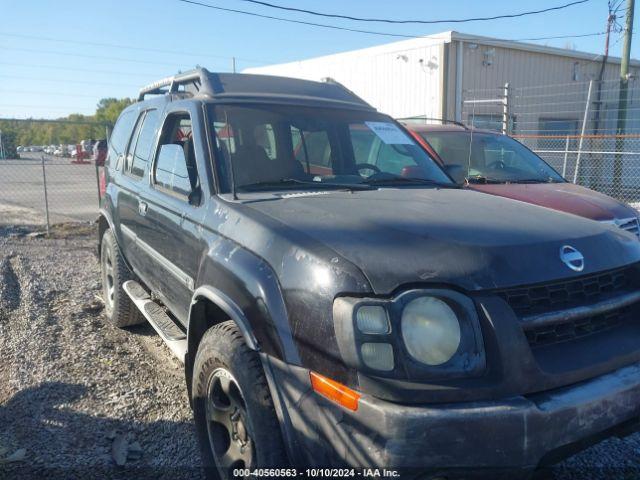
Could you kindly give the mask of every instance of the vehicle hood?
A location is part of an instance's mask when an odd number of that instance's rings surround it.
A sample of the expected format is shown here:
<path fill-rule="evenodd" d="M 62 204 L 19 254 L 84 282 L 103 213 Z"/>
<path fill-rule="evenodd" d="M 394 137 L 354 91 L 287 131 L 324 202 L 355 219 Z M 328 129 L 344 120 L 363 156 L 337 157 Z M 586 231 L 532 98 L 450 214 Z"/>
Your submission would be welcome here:
<path fill-rule="evenodd" d="M 638 214 L 629 207 L 608 196 L 578 185 L 570 183 L 541 183 L 539 184 L 475 184 L 469 185 L 470 189 L 501 196 L 562 211 L 599 221 L 609 221 L 617 219 L 630 219 Z"/>
<path fill-rule="evenodd" d="M 388 294 L 404 284 L 447 284 L 470 290 L 490 289 L 529 284 L 593 273 L 640 261 L 640 244 L 635 236 L 614 227 L 541 207 L 465 189 L 406 188 L 348 192 L 321 192 L 246 203 L 247 207 L 270 217 L 282 225 L 278 232 L 286 242 L 286 229 L 293 229 L 322 243 L 359 268 L 366 277 L 375 293 Z M 579 273 L 573 272 L 560 259 L 560 248 L 570 244 L 585 256 L 585 269 Z"/>

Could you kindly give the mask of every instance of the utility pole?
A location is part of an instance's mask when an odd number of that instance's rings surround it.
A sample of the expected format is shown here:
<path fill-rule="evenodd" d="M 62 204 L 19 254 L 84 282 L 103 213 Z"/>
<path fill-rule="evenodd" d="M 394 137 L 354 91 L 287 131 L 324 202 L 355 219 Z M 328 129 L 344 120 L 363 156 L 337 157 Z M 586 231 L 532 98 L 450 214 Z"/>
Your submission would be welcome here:
<path fill-rule="evenodd" d="M 600 127 L 600 115 L 602 104 L 602 98 L 603 80 L 606 66 L 609 54 L 610 34 L 612 27 L 616 19 L 615 13 L 612 11 L 610 5 L 610 8 L 606 24 L 606 29 L 605 46 L 598 78 L 598 85 L 597 96 L 595 104 L 594 127 L 594 133 L 598 135 Z M 591 188 L 598 190 L 601 188 L 603 169 L 603 162 L 599 161 L 595 167 L 596 172 L 591 183 Z"/>
<path fill-rule="evenodd" d="M 616 149 L 617 153 L 614 164 L 614 193 L 621 193 L 623 159 L 620 153 L 624 147 L 624 142 L 620 136 L 624 133 L 626 126 L 627 102 L 629 74 L 629 66 L 633 24 L 634 10 L 634 0 L 627 0 L 627 4 L 625 24 L 623 32 L 623 45 L 620 72 L 619 101 L 618 107 L 617 134 Z"/>
<path fill-rule="evenodd" d="M 232 72 L 235 73 L 236 73 L 236 58 L 234 57 L 232 57 Z"/>

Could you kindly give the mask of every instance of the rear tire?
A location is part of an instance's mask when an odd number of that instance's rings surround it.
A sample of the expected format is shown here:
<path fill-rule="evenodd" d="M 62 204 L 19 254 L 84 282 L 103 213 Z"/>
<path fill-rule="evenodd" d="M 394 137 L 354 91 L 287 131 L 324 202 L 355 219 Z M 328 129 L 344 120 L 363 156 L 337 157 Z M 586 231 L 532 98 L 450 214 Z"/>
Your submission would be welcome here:
<path fill-rule="evenodd" d="M 192 391 L 195 423 L 204 467 L 208 479 L 224 480 L 233 478 L 233 468 L 283 468 L 288 464 L 279 424 L 261 363 L 257 353 L 248 348 L 241 333 L 233 321 L 227 321 L 211 328 L 205 333 L 198 348 L 194 364 Z"/>
<path fill-rule="evenodd" d="M 122 286 L 126 281 L 134 279 L 134 275 L 127 266 L 121 254 L 111 229 L 107 229 L 102 237 L 101 248 L 101 263 L 103 292 L 105 307 L 105 313 L 110 323 L 120 328 L 142 323 L 146 320 L 123 289 Z"/>

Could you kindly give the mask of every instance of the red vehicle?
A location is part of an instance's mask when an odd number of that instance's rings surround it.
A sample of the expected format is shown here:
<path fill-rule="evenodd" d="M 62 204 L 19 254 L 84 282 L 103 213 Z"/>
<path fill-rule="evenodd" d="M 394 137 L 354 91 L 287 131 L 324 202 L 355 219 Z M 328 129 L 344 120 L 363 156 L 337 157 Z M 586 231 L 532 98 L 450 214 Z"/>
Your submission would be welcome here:
<path fill-rule="evenodd" d="M 640 236 L 640 220 L 636 210 L 608 196 L 567 181 L 540 157 L 519 142 L 506 135 L 494 131 L 471 128 L 459 123 L 425 124 L 406 122 L 405 126 L 415 138 L 445 169 L 457 182 L 471 189 L 566 212 L 598 221 L 610 223 Z"/>
<path fill-rule="evenodd" d="M 92 148 L 93 152 L 92 158 L 96 165 L 102 167 L 105 161 L 107 153 L 107 140 L 99 140 L 94 144 Z"/>

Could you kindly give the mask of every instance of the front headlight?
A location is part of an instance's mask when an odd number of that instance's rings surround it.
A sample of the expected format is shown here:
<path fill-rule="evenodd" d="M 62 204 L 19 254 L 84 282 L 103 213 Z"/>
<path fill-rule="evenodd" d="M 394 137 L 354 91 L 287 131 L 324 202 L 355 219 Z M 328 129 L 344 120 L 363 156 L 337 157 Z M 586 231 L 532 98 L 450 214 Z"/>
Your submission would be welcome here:
<path fill-rule="evenodd" d="M 344 364 L 362 373 L 413 381 L 447 379 L 463 377 L 476 377 L 484 374 L 486 366 L 484 343 L 476 306 L 471 298 L 461 293 L 446 289 L 412 289 L 390 298 L 337 297 L 333 305 L 333 316 L 336 339 Z"/>
<path fill-rule="evenodd" d="M 401 326 L 402 336 L 408 352 L 414 359 L 427 365 L 434 366 L 444 364 L 454 356 L 460 346 L 461 336 L 461 330 L 459 321 L 454 311 L 443 301 L 434 297 L 418 297 L 407 304 L 402 313 Z"/>

